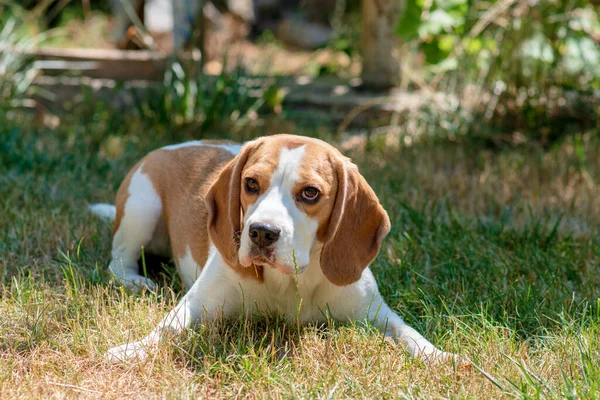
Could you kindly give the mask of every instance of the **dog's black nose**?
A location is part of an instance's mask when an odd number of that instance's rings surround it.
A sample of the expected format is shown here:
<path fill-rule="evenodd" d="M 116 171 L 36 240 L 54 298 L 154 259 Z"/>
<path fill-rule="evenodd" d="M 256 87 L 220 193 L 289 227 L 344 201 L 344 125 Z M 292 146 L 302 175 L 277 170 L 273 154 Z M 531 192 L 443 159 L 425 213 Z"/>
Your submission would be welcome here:
<path fill-rule="evenodd" d="M 280 233 L 280 229 L 267 224 L 261 223 L 252 223 L 249 228 L 249 234 L 251 239 L 253 243 L 261 248 L 267 247 L 269 246 L 278 240 Z"/>

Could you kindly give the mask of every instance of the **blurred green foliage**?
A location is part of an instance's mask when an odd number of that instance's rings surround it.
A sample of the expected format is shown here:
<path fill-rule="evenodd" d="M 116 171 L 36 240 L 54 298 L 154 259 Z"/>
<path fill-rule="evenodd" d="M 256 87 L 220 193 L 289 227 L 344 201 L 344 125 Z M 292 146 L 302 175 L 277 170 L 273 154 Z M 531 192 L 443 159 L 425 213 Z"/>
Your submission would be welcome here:
<path fill-rule="evenodd" d="M 415 0 L 406 2 L 406 8 L 397 28 L 397 33 L 410 52 L 422 54 L 422 63 L 418 69 L 425 75 L 422 79 L 433 89 L 458 94 L 461 107 L 475 99 L 478 103 L 472 111 L 478 111 L 481 115 L 470 118 L 467 133 L 475 131 L 480 134 L 489 128 L 511 132 L 517 130 L 526 136 L 536 138 L 548 143 L 570 129 L 573 124 L 592 126 L 597 120 L 600 109 L 600 15 L 597 1 L 575 0 L 568 1 L 550 0 L 492 0 L 486 1 L 464 0 Z M 475 119 L 480 123 L 472 124 Z"/>
<path fill-rule="evenodd" d="M 404 39 L 414 41 L 419 50 L 423 52 L 427 64 L 434 67 L 431 71 L 458 70 L 484 75 L 485 81 L 500 79 L 524 85 L 534 80 L 577 88 L 584 86 L 600 89 L 600 18 L 597 5 L 585 0 L 561 1 L 536 0 L 518 1 L 514 0 L 488 1 L 448 0 L 408 0 L 405 12 L 399 22 L 397 32 Z"/>
<path fill-rule="evenodd" d="M 410 89 L 418 88 L 442 92 L 453 98 L 445 108 L 430 104 L 404 119 L 422 131 L 441 138 L 479 140 L 489 144 L 517 144 L 531 140 L 549 145 L 569 132 L 598 131 L 600 110 L 600 0 L 406 0 L 405 8 L 397 26 L 403 87 Z M 206 80 L 204 76 L 184 74 L 176 61 L 165 76 L 164 89 L 147 97 L 137 99 L 138 110 L 146 118 L 155 118 L 159 121 L 174 120 L 184 124 L 199 122 L 203 128 L 221 123 L 224 115 L 230 116 L 235 125 L 242 126 L 260 111 L 280 111 L 283 98 L 280 90 L 274 86 L 265 91 L 258 101 L 247 84 L 250 78 L 243 70 L 229 71 L 214 80 Z M 37 43 L 46 35 L 43 21 L 33 20 L 37 2 L 28 0 L 23 2 L 0 2 L 0 44 L 26 46 Z M 334 35 L 327 48 L 333 53 L 345 53 L 351 60 L 360 54 L 360 3 L 356 0 L 339 0 L 331 19 Z M 0 99 L 3 106 L 11 106 L 29 90 L 34 74 L 24 59 L 0 52 Z M 340 64 L 333 56 L 330 62 L 319 67 L 314 74 L 346 76 L 357 73 L 353 63 Z M 60 10 L 59 25 L 67 24 L 69 20 L 84 18 L 81 1 L 69 1 Z M 93 11 L 108 12 L 107 1 L 91 1 Z M 266 33 L 258 44 L 273 43 L 275 38 Z"/>

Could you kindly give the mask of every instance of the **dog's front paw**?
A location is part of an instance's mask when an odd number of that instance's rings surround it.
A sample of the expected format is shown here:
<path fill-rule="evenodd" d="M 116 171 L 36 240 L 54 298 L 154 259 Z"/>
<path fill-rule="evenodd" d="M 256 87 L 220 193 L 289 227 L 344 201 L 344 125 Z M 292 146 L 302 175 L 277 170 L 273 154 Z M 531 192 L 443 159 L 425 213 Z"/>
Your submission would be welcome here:
<path fill-rule="evenodd" d="M 137 341 L 112 348 L 108 350 L 104 357 L 105 360 L 110 363 L 118 363 L 123 362 L 129 360 L 133 360 L 141 361 L 145 360 L 148 356 L 150 350 L 149 345 L 141 341 Z"/>
<path fill-rule="evenodd" d="M 444 352 L 442 356 L 442 361 L 448 362 L 452 362 L 456 367 L 460 368 L 464 368 L 468 369 L 472 368 L 472 364 L 471 361 L 464 357 L 458 354 Z"/>
<path fill-rule="evenodd" d="M 467 359 L 457 354 L 446 352 L 438 351 L 434 351 L 434 352 L 422 354 L 420 355 L 420 359 L 428 364 L 451 363 L 455 365 L 460 368 L 468 368 L 472 367 L 471 362 Z"/>
<path fill-rule="evenodd" d="M 134 293 L 139 293 L 144 290 L 148 290 L 153 291 L 156 289 L 157 285 L 154 281 L 148 278 L 144 277 L 140 275 L 130 275 L 121 280 L 124 285 Z"/>

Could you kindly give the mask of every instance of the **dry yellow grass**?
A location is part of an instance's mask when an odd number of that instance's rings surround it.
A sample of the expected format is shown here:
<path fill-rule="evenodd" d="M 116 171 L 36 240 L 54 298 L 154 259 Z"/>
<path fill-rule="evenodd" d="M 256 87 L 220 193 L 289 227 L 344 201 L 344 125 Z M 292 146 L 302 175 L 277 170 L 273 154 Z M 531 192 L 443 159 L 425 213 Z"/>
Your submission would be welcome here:
<path fill-rule="evenodd" d="M 111 365 L 103 362 L 102 352 L 109 347 L 146 333 L 172 302 L 157 299 L 153 296 L 135 297 L 120 295 L 102 288 L 91 288 L 78 295 L 68 294 L 58 295 L 56 288 L 23 288 L 29 295 L 13 293 L 12 300 L 3 300 L 1 312 L 4 317 L 0 332 L 3 339 L 0 384 L 0 398 L 161 398 L 201 397 L 222 398 L 242 397 L 259 398 L 267 397 L 438 398 L 461 397 L 489 398 L 510 397 L 477 371 L 457 370 L 449 365 L 427 366 L 409 359 L 401 350 L 385 341 L 373 331 L 348 326 L 324 330 L 308 327 L 299 333 L 282 323 L 268 326 L 236 322 L 191 333 L 176 346 L 164 345 L 158 353 L 146 362 Z M 442 341 L 472 357 L 479 367 L 502 380 L 523 381 L 523 369 L 543 382 L 542 394 L 552 394 L 552 390 L 563 385 L 562 372 L 575 375 L 580 373 L 579 349 L 573 352 L 576 342 L 584 351 L 598 353 L 596 327 L 578 331 L 574 325 L 566 327 L 544 343 L 525 344 L 499 326 L 462 327 L 458 324 Z M 293 331 L 282 334 L 283 326 Z"/>

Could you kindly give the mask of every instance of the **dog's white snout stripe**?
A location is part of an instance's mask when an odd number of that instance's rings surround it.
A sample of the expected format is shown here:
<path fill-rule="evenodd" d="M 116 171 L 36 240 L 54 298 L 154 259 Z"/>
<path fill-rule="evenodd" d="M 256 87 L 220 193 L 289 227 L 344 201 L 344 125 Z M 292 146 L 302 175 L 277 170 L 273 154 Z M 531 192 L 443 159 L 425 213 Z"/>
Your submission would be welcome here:
<path fill-rule="evenodd" d="M 302 167 L 302 162 L 306 154 L 306 146 L 302 145 L 293 149 L 283 148 L 280 152 L 278 164 L 273 173 L 266 191 L 247 211 L 245 217 L 245 228 L 257 223 L 267 224 L 276 227 L 280 230 L 279 238 L 273 245 L 276 254 L 277 262 L 284 266 L 292 272 L 297 268 L 301 270 L 309 263 L 311 250 L 319 223 L 308 216 L 297 207 L 294 190 L 300 178 L 299 173 Z M 240 251 L 240 259 L 246 258 L 250 254 L 253 244 L 248 227 L 243 230 Z"/>

